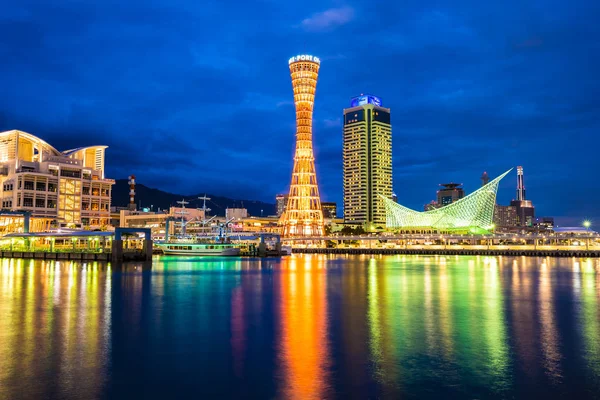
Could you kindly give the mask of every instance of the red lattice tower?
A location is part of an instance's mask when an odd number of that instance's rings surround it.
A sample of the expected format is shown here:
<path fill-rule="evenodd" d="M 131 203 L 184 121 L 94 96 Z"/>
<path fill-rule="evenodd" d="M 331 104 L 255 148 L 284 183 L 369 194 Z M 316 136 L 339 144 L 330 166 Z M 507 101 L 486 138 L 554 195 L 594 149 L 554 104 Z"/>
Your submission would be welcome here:
<path fill-rule="evenodd" d="M 289 63 L 293 88 L 296 113 L 296 148 L 290 189 L 287 208 L 281 217 L 280 223 L 283 227 L 283 237 L 298 236 L 311 236 L 323 234 L 323 216 L 316 176 L 312 140 L 312 120 L 314 101 L 320 61 L 317 57 L 306 55 L 300 55 L 290 58 Z"/>

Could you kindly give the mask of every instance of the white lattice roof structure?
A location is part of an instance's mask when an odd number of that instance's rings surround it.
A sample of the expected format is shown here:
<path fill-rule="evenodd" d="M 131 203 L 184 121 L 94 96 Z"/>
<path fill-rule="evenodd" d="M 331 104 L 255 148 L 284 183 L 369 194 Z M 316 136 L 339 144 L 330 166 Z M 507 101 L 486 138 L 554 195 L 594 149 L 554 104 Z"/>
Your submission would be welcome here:
<path fill-rule="evenodd" d="M 387 217 L 386 226 L 391 229 L 414 229 L 425 228 L 439 230 L 469 230 L 473 232 L 477 232 L 490 230 L 493 226 L 494 209 L 496 202 L 496 195 L 499 183 L 512 169 L 507 171 L 479 189 L 465 197 L 447 206 L 423 212 L 419 212 L 400 205 L 384 197 Z"/>

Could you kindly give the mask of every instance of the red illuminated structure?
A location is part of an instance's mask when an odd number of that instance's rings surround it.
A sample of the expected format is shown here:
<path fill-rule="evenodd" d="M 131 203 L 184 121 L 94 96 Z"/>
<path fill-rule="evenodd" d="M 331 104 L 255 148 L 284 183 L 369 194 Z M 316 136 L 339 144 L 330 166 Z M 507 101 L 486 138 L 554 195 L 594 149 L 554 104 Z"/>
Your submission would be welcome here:
<path fill-rule="evenodd" d="M 284 237 L 323 235 L 323 216 L 316 176 L 312 140 L 312 120 L 315 92 L 320 64 L 320 60 L 316 57 L 308 55 L 301 55 L 290 58 L 289 65 L 292 81 L 296 114 L 296 148 L 290 189 L 286 211 L 281 216 L 280 223 L 283 228 L 282 233 Z"/>
<path fill-rule="evenodd" d="M 128 181 L 130 189 L 129 194 L 130 199 L 129 206 L 129 210 L 134 211 L 136 210 L 135 195 L 135 186 L 136 184 L 134 175 L 132 175 L 128 177 Z"/>

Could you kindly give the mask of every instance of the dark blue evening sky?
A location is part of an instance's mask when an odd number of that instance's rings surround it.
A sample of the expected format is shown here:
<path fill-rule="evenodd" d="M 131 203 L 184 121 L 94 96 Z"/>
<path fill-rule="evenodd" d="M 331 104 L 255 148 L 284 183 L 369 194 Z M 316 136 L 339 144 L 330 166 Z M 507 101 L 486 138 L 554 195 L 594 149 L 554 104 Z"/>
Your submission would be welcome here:
<path fill-rule="evenodd" d="M 291 173 L 294 142 L 294 111 L 287 59 L 300 52 L 320 56 L 322 61 L 316 99 L 314 133 L 317 170 L 323 200 L 342 202 L 341 116 L 351 97 L 364 92 L 380 96 L 392 112 L 395 191 L 401 203 L 419 210 L 434 197 L 439 182 L 462 181 L 468 193 L 478 187 L 484 169 L 493 177 L 516 165 L 523 165 L 528 197 L 534 201 L 538 215 L 555 215 L 571 225 L 588 216 L 600 224 L 598 172 L 600 147 L 600 2 L 596 0 L 482 1 L 238 1 L 145 0 L 141 1 L 21 1 L 4 2 L 0 16 L 0 88 L 0 130 L 20 129 L 39 136 L 61 149 L 94 144 L 107 144 L 107 176 L 121 179 L 135 173 L 140 183 L 185 194 L 207 192 L 235 197 L 274 201 L 274 194 L 287 191 Z M 513 198 L 517 175 L 513 172 L 501 184 L 498 203 L 505 204 Z"/>

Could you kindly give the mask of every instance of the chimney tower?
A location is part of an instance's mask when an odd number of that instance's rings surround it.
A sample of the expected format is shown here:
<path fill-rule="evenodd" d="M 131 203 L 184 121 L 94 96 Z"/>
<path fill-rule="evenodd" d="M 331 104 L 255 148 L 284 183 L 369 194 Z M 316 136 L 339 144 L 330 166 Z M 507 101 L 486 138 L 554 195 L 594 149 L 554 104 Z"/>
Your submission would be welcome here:
<path fill-rule="evenodd" d="M 136 211 L 137 207 L 136 208 L 135 197 L 135 177 L 136 176 L 132 175 L 128 177 L 129 181 L 128 181 L 130 189 L 129 194 L 130 201 L 129 204 L 129 210 L 132 211 Z"/>

